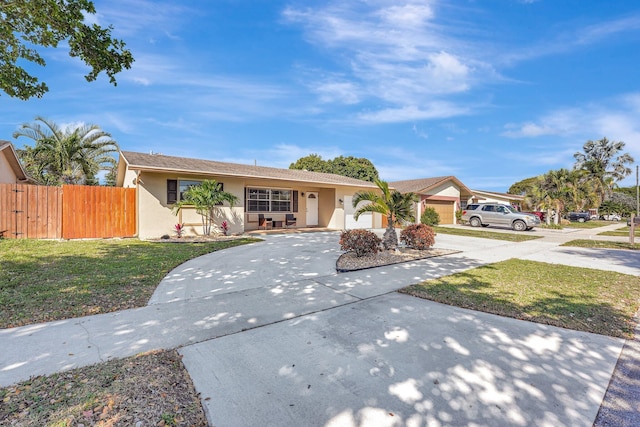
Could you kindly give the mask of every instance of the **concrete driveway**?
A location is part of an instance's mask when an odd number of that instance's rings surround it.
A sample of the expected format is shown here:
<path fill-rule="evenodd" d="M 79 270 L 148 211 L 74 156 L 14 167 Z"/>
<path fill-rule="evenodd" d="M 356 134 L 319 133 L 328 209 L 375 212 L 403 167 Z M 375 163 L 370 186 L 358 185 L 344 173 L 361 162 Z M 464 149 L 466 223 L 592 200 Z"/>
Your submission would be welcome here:
<path fill-rule="evenodd" d="M 268 236 L 265 243 L 238 249 L 242 256 L 214 255 L 191 261 L 167 277 L 154 296 L 153 302 L 239 292 L 257 292 L 261 288 L 278 295 L 294 283 L 314 302 L 339 295 L 348 299 L 306 315 L 183 347 L 180 351 L 202 399 L 212 426 L 446 426 L 474 425 L 481 426 L 592 426 L 625 341 L 451 307 L 395 293 L 398 287 L 512 257 L 528 257 L 546 260 L 558 259 L 558 243 L 539 241 L 517 243 L 439 235 L 437 247 L 464 250 L 459 254 L 351 273 L 335 274 L 334 264 L 338 254 L 336 233 L 317 234 Z M 640 273 L 638 262 L 626 272 Z M 602 260 L 601 265 L 611 265 L 610 260 Z M 271 304 L 266 296 L 260 303 Z"/>
<path fill-rule="evenodd" d="M 35 375 L 51 373 L 160 348 L 178 348 L 201 396 L 212 426 L 503 426 L 592 426 L 625 341 L 465 310 L 399 294 L 393 291 L 413 283 L 513 257 L 555 261 L 565 258 L 597 268 L 615 268 L 640 276 L 640 254 L 620 251 L 586 252 L 560 247 L 556 238 L 517 243 L 443 235 L 437 236 L 437 247 L 462 251 L 452 255 L 344 274 L 335 274 L 339 232 L 269 235 L 263 242 L 212 253 L 180 265 L 164 279 L 146 307 L 101 315 L 0 330 L 0 385 L 9 385 Z"/>

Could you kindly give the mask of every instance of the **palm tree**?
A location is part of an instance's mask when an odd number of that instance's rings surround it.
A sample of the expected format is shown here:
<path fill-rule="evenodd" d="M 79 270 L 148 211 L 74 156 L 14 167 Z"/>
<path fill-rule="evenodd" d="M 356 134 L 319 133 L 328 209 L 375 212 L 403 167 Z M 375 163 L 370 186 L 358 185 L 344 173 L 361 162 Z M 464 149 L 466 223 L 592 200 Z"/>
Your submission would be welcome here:
<path fill-rule="evenodd" d="M 586 171 L 590 179 L 594 181 L 594 187 L 599 196 L 599 202 L 604 201 L 607 195 L 611 194 L 614 184 L 623 179 L 631 173 L 631 169 L 625 165 L 632 164 L 635 160 L 627 153 L 619 154 L 625 148 L 625 143 L 621 141 L 610 141 L 605 137 L 597 141 L 587 141 L 583 147 L 583 153 L 578 152 L 573 155 L 576 160 L 574 169 L 582 170 Z"/>
<path fill-rule="evenodd" d="M 112 154 L 118 151 L 118 146 L 109 133 L 102 130 L 96 125 L 80 125 L 73 128 L 61 128 L 53 122 L 37 116 L 35 122 L 30 124 L 23 124 L 19 131 L 14 132 L 13 138 L 24 136 L 35 140 L 35 147 L 28 146 L 23 150 L 18 150 L 18 154 L 26 169 L 35 178 L 47 185 L 75 184 L 98 185 L 97 175 L 99 171 L 112 169 L 117 164 Z"/>
<path fill-rule="evenodd" d="M 362 213 L 369 212 L 377 212 L 387 217 L 387 228 L 383 237 L 383 244 L 386 249 L 395 249 L 398 241 L 396 232 L 394 226 L 402 221 L 415 221 L 414 205 L 418 200 L 417 194 L 411 193 L 401 193 L 396 190 L 390 190 L 387 182 L 375 178 L 374 182 L 381 191 L 366 191 L 355 193 L 352 203 L 354 208 L 361 202 L 365 201 L 371 202 L 363 205 L 354 212 L 354 218 L 357 220 Z"/>
<path fill-rule="evenodd" d="M 176 203 L 173 210 L 174 214 L 177 215 L 183 207 L 193 207 L 202 218 L 203 235 L 211 235 L 211 227 L 223 203 L 228 202 L 232 208 L 239 199 L 233 194 L 222 190 L 222 185 L 214 180 L 205 180 L 199 185 L 195 185 L 188 188 L 182 195 L 182 200 Z"/>

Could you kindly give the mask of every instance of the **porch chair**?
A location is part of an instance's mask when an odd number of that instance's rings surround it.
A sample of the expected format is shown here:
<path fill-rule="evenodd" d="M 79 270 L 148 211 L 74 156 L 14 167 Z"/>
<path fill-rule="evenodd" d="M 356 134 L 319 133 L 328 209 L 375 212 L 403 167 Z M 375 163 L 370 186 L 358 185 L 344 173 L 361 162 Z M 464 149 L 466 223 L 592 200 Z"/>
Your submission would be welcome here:
<path fill-rule="evenodd" d="M 258 224 L 259 228 L 265 227 L 264 228 L 266 231 L 268 228 L 272 228 L 272 219 L 270 218 L 265 218 L 263 214 L 258 214 Z"/>
<path fill-rule="evenodd" d="M 297 218 L 292 215 L 294 214 L 289 214 L 288 212 L 285 217 L 285 228 L 286 228 L 292 225 L 295 226 L 297 223 Z"/>

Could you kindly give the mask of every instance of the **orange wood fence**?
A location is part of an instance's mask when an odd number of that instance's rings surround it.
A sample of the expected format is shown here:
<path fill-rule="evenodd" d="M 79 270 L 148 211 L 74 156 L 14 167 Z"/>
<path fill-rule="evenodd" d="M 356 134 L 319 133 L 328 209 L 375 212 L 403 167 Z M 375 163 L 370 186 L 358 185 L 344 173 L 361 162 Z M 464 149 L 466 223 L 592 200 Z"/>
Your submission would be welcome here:
<path fill-rule="evenodd" d="M 0 230 L 6 238 L 48 238 L 53 239 L 62 238 L 67 239 L 90 238 L 133 237 L 136 233 L 136 212 L 135 189 L 91 186 L 73 186 L 53 187 L 18 184 L 0 184 Z"/>

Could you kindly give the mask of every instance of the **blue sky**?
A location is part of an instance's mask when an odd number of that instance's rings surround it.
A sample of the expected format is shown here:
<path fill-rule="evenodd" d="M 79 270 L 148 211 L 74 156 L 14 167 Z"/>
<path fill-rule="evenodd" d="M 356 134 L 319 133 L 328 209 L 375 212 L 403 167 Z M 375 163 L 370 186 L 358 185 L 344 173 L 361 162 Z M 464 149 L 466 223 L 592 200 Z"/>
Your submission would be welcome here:
<path fill-rule="evenodd" d="M 46 68 L 30 67 L 51 89 L 43 98 L 23 101 L 0 95 L 0 139 L 12 140 L 18 148 L 32 140 L 11 138 L 18 126 L 40 115 L 61 124 L 92 123 L 111 133 L 122 149 L 285 168 L 299 158 L 315 152 L 326 159 L 340 155 L 370 158 L 386 181 L 454 174 L 470 188 L 504 192 L 516 181 L 562 167 L 572 167 L 574 154 L 587 140 L 605 137 L 626 142 L 626 150 L 640 162 L 640 4 L 635 0 L 598 1 L 566 0 L 384 1 L 235 0 L 195 1 L 97 0 L 94 20 L 102 25 L 114 24 L 114 35 L 125 40 L 136 60 L 132 69 L 117 75 L 118 87 L 111 86 L 104 75 L 90 84 L 82 76 L 88 71 L 80 61 L 70 58 L 64 48 L 45 50 Z M 634 175 L 621 185 L 636 185 Z"/>

